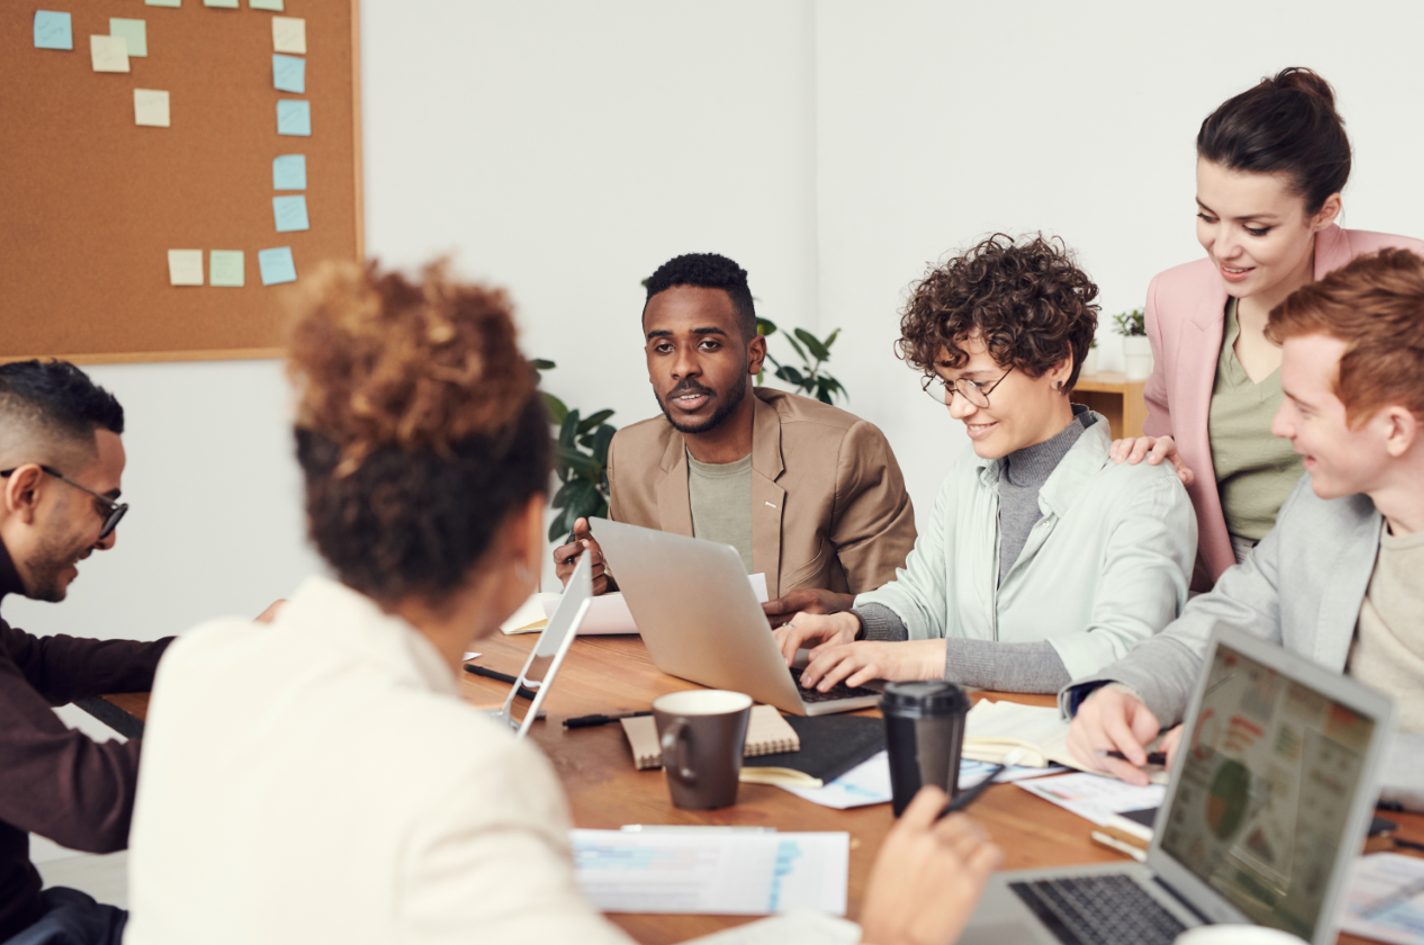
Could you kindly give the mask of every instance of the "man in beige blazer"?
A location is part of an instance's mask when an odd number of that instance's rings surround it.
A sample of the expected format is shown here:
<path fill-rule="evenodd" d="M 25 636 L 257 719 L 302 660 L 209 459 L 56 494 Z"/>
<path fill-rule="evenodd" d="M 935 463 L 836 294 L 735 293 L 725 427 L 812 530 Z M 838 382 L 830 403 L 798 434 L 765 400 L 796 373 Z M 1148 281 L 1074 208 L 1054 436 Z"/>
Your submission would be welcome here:
<path fill-rule="evenodd" d="M 714 254 L 687 254 L 668 261 L 649 278 L 642 319 L 650 383 L 664 415 L 629 426 L 615 434 L 608 453 L 611 519 L 725 543 L 738 548 L 749 573 L 765 573 L 770 598 L 765 610 L 774 624 L 801 610 L 849 605 L 850 596 L 891 581 L 915 541 L 913 511 L 897 462 L 883 434 L 874 425 L 820 401 L 752 385 L 766 357 L 766 340 L 757 334 L 755 310 L 745 271 L 729 258 Z M 580 554 L 595 554 L 595 590 L 600 593 L 615 587 L 586 521 L 579 519 L 571 542 L 554 550 L 557 573 L 565 582 Z"/>

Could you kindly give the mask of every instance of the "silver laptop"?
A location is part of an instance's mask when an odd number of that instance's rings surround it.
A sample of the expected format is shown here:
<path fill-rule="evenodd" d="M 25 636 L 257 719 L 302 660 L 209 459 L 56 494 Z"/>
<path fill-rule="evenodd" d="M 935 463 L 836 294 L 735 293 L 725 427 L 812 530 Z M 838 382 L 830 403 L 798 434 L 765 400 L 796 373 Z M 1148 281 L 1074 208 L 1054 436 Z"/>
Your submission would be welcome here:
<path fill-rule="evenodd" d="M 515 730 L 518 738 L 523 738 L 540 713 L 540 708 L 593 600 L 590 556 L 584 555 L 580 559 L 555 610 L 531 651 L 500 709 L 495 713 L 496 717 L 505 721 Z M 520 689 L 534 693 L 520 712 Z"/>
<path fill-rule="evenodd" d="M 960 945 L 1019 943 L 1170 943 L 1184 927 L 1213 923 L 1250 923 L 1282 929 L 1316 945 L 1335 941 L 1340 902 L 1377 798 L 1379 768 L 1393 725 L 1393 706 L 1386 697 L 1277 646 L 1235 631 L 1221 630 L 1211 641 L 1187 717 L 1185 733 L 1144 864 L 1126 863 L 1000 873 L 993 877 Z"/>
<path fill-rule="evenodd" d="M 658 670 L 704 685 L 747 693 L 757 700 L 796 715 L 820 715 L 866 708 L 877 704 L 880 695 L 871 689 L 834 688 L 825 694 L 800 688 L 776 645 L 764 613 L 749 584 L 741 558 L 731 546 L 595 518 L 590 520 L 591 532 L 601 546 L 650 655 Z"/>

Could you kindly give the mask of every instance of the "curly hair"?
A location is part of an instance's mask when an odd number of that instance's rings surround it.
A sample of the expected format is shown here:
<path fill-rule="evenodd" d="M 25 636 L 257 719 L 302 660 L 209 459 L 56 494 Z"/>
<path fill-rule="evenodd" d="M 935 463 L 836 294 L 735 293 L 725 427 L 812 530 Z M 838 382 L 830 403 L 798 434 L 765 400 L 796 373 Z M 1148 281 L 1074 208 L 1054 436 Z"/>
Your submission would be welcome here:
<path fill-rule="evenodd" d="M 995 361 L 1037 378 L 1072 355 L 1072 371 L 1065 388 L 1071 390 L 1096 331 L 1098 287 L 1079 269 L 1060 240 L 1045 239 L 1041 234 L 1019 243 L 1006 234 L 996 233 L 943 265 L 931 269 L 914 288 L 902 315 L 898 355 L 923 372 L 927 381 L 935 376 L 934 368 L 946 351 L 949 365 L 960 368 L 970 357 L 963 346 L 970 336 L 979 333 Z"/>
<path fill-rule="evenodd" d="M 314 544 L 344 583 L 384 603 L 416 595 L 436 604 L 461 587 L 471 567 L 485 554 L 501 522 L 522 502 L 546 490 L 552 444 L 533 369 L 519 351 L 509 303 L 503 291 L 455 281 L 442 261 L 425 266 L 418 281 L 355 262 L 328 264 L 307 286 L 289 334 L 288 371 L 297 390 L 295 429 L 298 460 L 304 472 L 309 529 Z"/>
<path fill-rule="evenodd" d="M 714 253 L 691 253 L 675 257 L 662 264 L 643 283 L 649 300 L 658 293 L 677 286 L 689 286 L 718 289 L 727 292 L 737 313 L 738 325 L 745 340 L 756 336 L 756 315 L 754 301 L 749 288 L 747 272 L 730 258 Z"/>

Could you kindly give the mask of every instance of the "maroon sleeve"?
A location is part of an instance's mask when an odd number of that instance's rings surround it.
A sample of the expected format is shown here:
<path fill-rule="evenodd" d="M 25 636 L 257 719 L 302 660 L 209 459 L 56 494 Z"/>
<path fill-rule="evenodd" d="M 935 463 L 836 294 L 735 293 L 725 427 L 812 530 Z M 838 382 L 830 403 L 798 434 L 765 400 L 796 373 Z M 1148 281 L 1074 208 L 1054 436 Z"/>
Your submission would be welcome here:
<path fill-rule="evenodd" d="M 33 646 L 41 642 L 0 622 L 0 746 L 0 821 L 47 837 L 69 848 L 92 852 L 109 852 L 126 847 L 135 793 L 140 746 L 138 741 L 99 743 L 65 726 L 4 645 L 29 641 L 19 649 L 29 666 L 53 677 L 67 664 L 94 674 L 88 681 L 103 685 L 118 681 L 150 682 L 156 654 L 145 671 L 97 670 L 95 657 L 81 653 L 78 644 L 89 642 L 107 660 L 128 651 L 103 649 L 107 644 L 69 639 L 54 649 Z"/>
<path fill-rule="evenodd" d="M 63 705 L 80 698 L 118 692 L 141 692 L 150 690 L 159 659 L 173 638 L 150 642 L 84 639 L 63 635 L 36 637 L 0 621 L 0 661 L 6 656 L 26 682 L 50 705 Z"/>

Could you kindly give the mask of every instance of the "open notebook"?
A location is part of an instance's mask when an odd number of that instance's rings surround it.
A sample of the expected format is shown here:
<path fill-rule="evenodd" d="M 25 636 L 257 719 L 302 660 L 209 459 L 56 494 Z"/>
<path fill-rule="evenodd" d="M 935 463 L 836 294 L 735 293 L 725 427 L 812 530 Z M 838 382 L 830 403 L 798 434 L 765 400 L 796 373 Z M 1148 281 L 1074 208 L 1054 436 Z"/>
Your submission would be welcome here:
<path fill-rule="evenodd" d="M 800 741 L 796 733 L 773 705 L 755 705 L 751 710 L 744 747 L 744 758 L 786 752 L 794 752 L 800 750 Z M 637 768 L 641 770 L 662 767 L 662 756 L 654 718 L 650 716 L 639 716 L 620 720 Z"/>
<path fill-rule="evenodd" d="M 1005 701 L 992 701 L 985 699 L 973 706 L 967 717 L 963 756 L 969 759 L 992 763 L 1002 763 L 1009 752 L 1017 750 L 1022 753 L 1014 760 L 1016 764 L 1029 767 L 1044 767 L 1059 765 L 1077 769 L 1083 766 L 1072 757 L 1067 747 L 1068 721 L 1063 719 L 1057 707 L 1037 707 Z M 1167 772 L 1159 767 L 1148 767 L 1149 777 L 1153 783 L 1166 784 Z"/>

